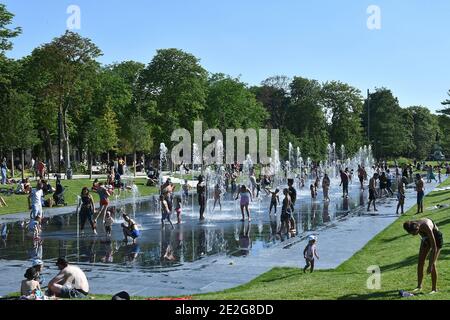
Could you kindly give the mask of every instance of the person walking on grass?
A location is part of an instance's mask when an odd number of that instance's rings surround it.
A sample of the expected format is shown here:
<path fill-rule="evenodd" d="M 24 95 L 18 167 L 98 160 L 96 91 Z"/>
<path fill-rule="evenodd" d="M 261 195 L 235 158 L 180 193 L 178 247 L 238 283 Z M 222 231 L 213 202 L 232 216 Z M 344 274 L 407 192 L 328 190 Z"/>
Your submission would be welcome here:
<path fill-rule="evenodd" d="M 378 179 L 378 175 L 376 172 L 371 179 L 369 181 L 369 187 L 368 185 L 369 191 L 369 200 L 368 204 L 367 211 L 370 212 L 370 206 L 372 202 L 373 204 L 374 210 L 375 212 L 379 210 L 376 209 L 376 199 L 377 195 L 376 186 L 376 180 Z"/>
<path fill-rule="evenodd" d="M 311 237 L 308 243 L 303 252 L 304 258 L 306 262 L 306 264 L 303 270 L 305 274 L 307 270 L 309 267 L 310 269 L 311 274 L 314 270 L 315 260 L 315 258 L 319 259 L 317 252 L 316 242 L 316 238 L 315 237 Z"/>
<path fill-rule="evenodd" d="M 405 188 L 404 179 L 403 179 L 399 181 L 398 186 L 397 195 L 398 203 L 396 213 L 398 216 L 399 212 L 400 207 L 401 209 L 401 215 L 405 214 L 404 213 L 405 192 Z"/>
<path fill-rule="evenodd" d="M 437 288 L 438 274 L 436 264 L 441 250 L 443 246 L 443 236 L 436 225 L 431 219 L 426 218 L 415 221 L 408 221 L 404 223 L 403 227 L 406 232 L 414 236 L 419 235 L 422 237 L 419 253 L 419 258 L 417 271 L 418 281 L 418 286 L 414 291 L 422 291 L 423 275 L 423 270 L 427 256 L 429 255 L 429 262 L 427 270 L 427 274 L 431 274 L 432 282 L 432 289 L 431 294 L 437 293 Z"/>
<path fill-rule="evenodd" d="M 416 182 L 417 202 L 417 214 L 423 213 L 423 207 L 424 189 L 424 182 L 421 175 L 420 174 L 416 174 Z"/>

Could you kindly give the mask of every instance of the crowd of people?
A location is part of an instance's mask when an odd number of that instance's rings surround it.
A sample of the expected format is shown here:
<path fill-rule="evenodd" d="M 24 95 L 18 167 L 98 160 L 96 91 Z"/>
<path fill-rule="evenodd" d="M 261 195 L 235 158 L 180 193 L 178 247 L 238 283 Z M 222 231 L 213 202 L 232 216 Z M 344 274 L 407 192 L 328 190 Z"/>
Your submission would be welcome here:
<path fill-rule="evenodd" d="M 293 178 L 287 179 L 287 187 L 281 191 L 275 182 L 276 177 L 265 174 L 256 175 L 256 168 L 249 168 L 247 184 L 238 184 L 242 177 L 247 178 L 242 171 L 242 166 L 236 165 L 227 168 L 223 181 L 216 182 L 213 189 L 214 211 L 217 205 L 222 211 L 222 197 L 230 191 L 233 200 L 238 201 L 243 222 L 251 220 L 250 203 L 262 195 L 270 198 L 269 215 L 277 214 L 277 208 L 281 206 L 280 224 L 277 233 L 294 234 L 296 229 L 295 215 L 297 196 L 297 188 L 304 189 L 306 181 L 310 181 L 311 200 L 316 201 L 321 187 L 323 195 L 323 201 L 330 202 L 329 192 L 332 181 L 329 175 L 316 165 L 312 164 L 310 168 L 304 168 Z M 378 198 L 395 196 L 394 185 L 398 202 L 396 214 L 404 214 L 404 208 L 407 186 L 413 184 L 417 194 L 417 214 L 423 213 L 423 201 L 426 183 L 419 171 L 426 171 L 426 182 L 440 181 L 443 167 L 446 175 L 450 174 L 450 165 L 427 166 L 421 163 L 401 166 L 395 164 L 391 168 L 384 162 L 375 164 L 371 169 L 373 175 L 369 177 L 365 167 L 360 164 L 356 172 L 347 168 L 339 168 L 339 175 L 343 198 L 349 198 L 349 186 L 353 180 L 353 175 L 357 175 L 361 192 L 368 189 L 368 200 L 367 211 L 377 211 L 376 202 Z M 122 182 L 121 177 L 124 173 L 124 163 L 119 160 L 108 168 L 108 175 L 105 183 L 96 179 L 90 188 L 84 186 L 79 197 L 79 224 L 82 235 L 87 221 L 94 234 L 98 235 L 97 220 L 101 219 L 106 237 L 112 237 L 112 227 L 117 220 L 115 207 L 110 208 L 109 198 L 113 195 L 115 189 L 127 187 Z M 78 268 L 68 264 L 67 260 L 61 259 L 56 263 L 61 272 L 50 282 L 46 294 L 42 293 L 39 281 L 39 263 L 26 271 L 21 289 L 22 295 L 38 299 L 45 296 L 68 297 L 83 297 L 88 294 L 89 288 L 85 274 Z M 35 188 L 31 188 L 30 180 L 26 179 L 20 182 L 20 192 L 28 195 L 31 220 L 28 227 L 35 238 L 39 238 L 44 220 L 43 209 L 46 204 L 45 196 L 52 193 L 54 203 L 61 202 L 54 196 L 65 192 L 58 176 L 55 190 L 46 179 L 38 178 Z M 430 219 L 423 219 L 416 221 L 409 221 L 404 227 L 407 232 L 414 235 L 420 234 L 423 240 L 420 251 L 419 272 L 419 291 L 423 278 L 420 274 L 426 256 L 431 250 L 432 256 L 429 271 L 433 278 L 433 290 L 436 290 L 437 274 L 435 264 L 442 246 L 442 235 Z M 159 201 L 161 212 L 161 225 L 163 229 L 167 224 L 174 230 L 174 223 L 170 217 L 176 212 L 176 224 L 182 224 L 182 207 L 186 205 L 192 188 L 187 179 L 180 186 L 181 192 L 177 193 L 177 186 L 169 178 L 160 187 Z M 120 214 L 124 222 L 121 227 L 125 243 L 130 237 L 134 245 L 141 234 L 140 226 L 121 209 Z M 200 175 L 195 189 L 199 208 L 199 219 L 204 222 L 209 189 L 205 177 Z M 314 271 L 314 260 L 319 258 L 317 252 L 317 238 L 308 238 L 308 244 L 303 253 L 306 263 L 304 270 Z M 92 193 L 97 193 L 100 199 L 97 211 Z M 241 240 L 249 239 L 250 226 L 244 233 Z M 69 281 L 71 286 L 65 286 Z"/>

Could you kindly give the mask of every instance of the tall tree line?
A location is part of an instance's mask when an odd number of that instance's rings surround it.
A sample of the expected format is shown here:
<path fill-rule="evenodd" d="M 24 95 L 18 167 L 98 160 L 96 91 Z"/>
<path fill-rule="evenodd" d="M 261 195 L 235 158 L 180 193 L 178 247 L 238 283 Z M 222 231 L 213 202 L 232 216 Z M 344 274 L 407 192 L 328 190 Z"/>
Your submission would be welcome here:
<path fill-rule="evenodd" d="M 175 48 L 158 50 L 152 60 L 145 64 L 134 61 L 126 61 L 104 66 L 97 61 L 103 52 L 91 40 L 70 31 L 34 49 L 30 55 L 18 60 L 8 59 L 4 53 L 12 49 L 12 39 L 20 35 L 22 29 L 10 27 L 14 16 L 0 4 L 0 113 L 5 124 L 0 132 L 0 153 L 4 154 L 31 149 L 39 158 L 48 160 L 51 170 L 57 170 L 61 162 L 70 169 L 75 149 L 83 160 L 91 161 L 101 155 L 109 157 L 114 154 L 132 155 L 135 162 L 138 154 L 157 155 L 160 141 L 169 146 L 172 130 L 182 127 L 192 131 L 194 120 L 203 120 L 206 127 L 221 129 L 224 133 L 226 128 L 259 128 L 280 129 L 280 153 L 286 157 L 289 141 L 305 155 L 314 160 L 323 160 L 326 156 L 328 144 L 344 145 L 347 157 L 351 157 L 363 144 L 372 144 L 376 158 L 385 159 L 403 156 L 421 160 L 427 158 L 439 142 L 445 154 L 450 155 L 450 108 L 444 109 L 440 115 L 432 114 L 426 107 L 416 106 L 401 108 L 398 100 L 388 88 L 380 88 L 365 98 L 358 89 L 340 81 L 320 82 L 316 80 L 298 77 L 275 76 L 262 81 L 260 85 L 250 86 L 238 79 L 221 73 L 211 75 L 201 64 L 199 59 L 191 54 Z M 443 102 L 446 107 L 450 104 L 448 100 Z"/>

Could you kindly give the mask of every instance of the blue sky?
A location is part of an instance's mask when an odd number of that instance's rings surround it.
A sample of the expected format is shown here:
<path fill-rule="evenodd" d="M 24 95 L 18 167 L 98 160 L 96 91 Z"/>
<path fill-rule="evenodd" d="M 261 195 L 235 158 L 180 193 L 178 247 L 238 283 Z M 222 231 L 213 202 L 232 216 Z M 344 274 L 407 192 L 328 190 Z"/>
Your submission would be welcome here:
<path fill-rule="evenodd" d="M 179 48 L 189 52 L 200 58 L 203 66 L 210 72 L 221 72 L 235 76 L 250 84 L 258 84 L 271 75 L 303 76 L 321 81 L 338 80 L 346 82 L 364 91 L 384 86 L 390 88 L 399 99 L 401 106 L 422 105 L 434 110 L 441 108 L 440 102 L 447 98 L 447 92 L 450 88 L 450 0 L 425 1 L 421 0 L 255 0 L 108 0 L 0 0 L 16 15 L 14 24 L 23 27 L 23 34 L 14 41 L 15 47 L 7 56 L 18 58 L 29 54 L 33 48 L 62 34 L 66 30 L 67 7 L 72 4 L 80 6 L 81 12 L 81 34 L 92 39 L 102 50 L 104 55 L 100 60 L 104 64 L 126 60 L 135 60 L 148 63 L 159 48 Z M 369 16 L 366 11 L 369 5 L 378 5 L 381 10 L 381 30 L 369 30 L 366 23 Z"/>

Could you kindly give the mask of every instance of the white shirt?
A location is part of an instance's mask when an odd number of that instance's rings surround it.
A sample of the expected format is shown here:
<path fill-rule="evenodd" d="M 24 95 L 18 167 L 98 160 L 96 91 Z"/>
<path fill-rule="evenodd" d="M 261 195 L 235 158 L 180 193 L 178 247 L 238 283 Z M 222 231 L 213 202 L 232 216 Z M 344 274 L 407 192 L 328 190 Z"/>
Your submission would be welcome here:
<path fill-rule="evenodd" d="M 31 194 L 32 206 L 38 207 L 42 207 L 43 190 L 42 189 L 38 190 L 37 189 L 33 189 Z"/>

